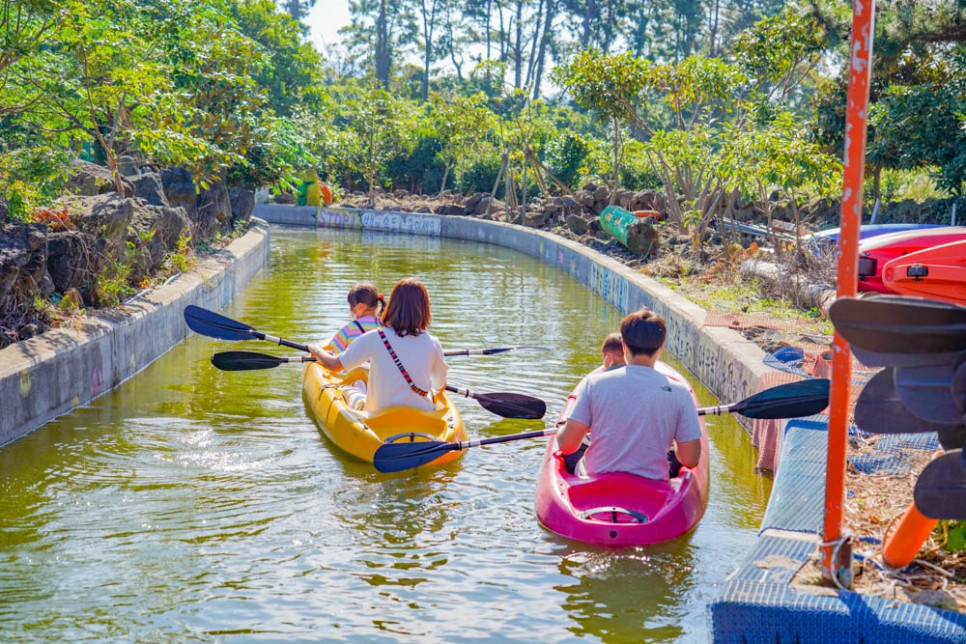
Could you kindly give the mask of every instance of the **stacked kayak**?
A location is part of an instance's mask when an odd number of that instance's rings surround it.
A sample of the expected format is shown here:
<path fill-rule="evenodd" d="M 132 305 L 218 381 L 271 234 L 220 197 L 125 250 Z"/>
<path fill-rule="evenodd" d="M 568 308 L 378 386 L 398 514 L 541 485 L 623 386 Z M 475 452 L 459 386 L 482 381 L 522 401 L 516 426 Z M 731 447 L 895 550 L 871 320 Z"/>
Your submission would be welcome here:
<path fill-rule="evenodd" d="M 467 436 L 461 416 L 451 400 L 444 393 L 436 394 L 436 411 L 425 411 L 407 407 L 391 407 L 371 415 L 364 411 L 351 408 L 345 399 L 346 388 L 361 380 L 366 382 L 367 374 L 366 369 L 355 369 L 346 374 L 335 374 L 314 362 L 306 364 L 303 379 L 303 396 L 317 423 L 325 434 L 337 447 L 363 461 L 372 462 L 376 450 L 386 442 L 409 441 L 438 441 L 450 442 L 466 440 Z M 462 452 L 454 451 L 445 453 L 427 465 L 438 465 L 457 459 Z"/>
<path fill-rule="evenodd" d="M 601 546 L 629 547 L 661 543 L 682 536 L 694 528 L 702 517 L 708 502 L 709 468 L 707 433 L 702 419 L 701 459 L 694 469 L 682 467 L 678 476 L 668 481 L 651 480 L 628 473 L 606 473 L 589 476 L 579 476 L 568 472 L 554 437 L 549 440 L 537 483 L 535 506 L 537 516 L 542 525 L 556 534 L 578 541 Z M 674 369 L 659 361 L 657 369 L 669 378 L 687 384 L 686 380 Z M 575 400 L 570 397 L 561 418 L 566 418 Z"/>
<path fill-rule="evenodd" d="M 885 286 L 900 294 L 917 296 L 940 300 L 956 304 L 966 305 L 966 240 L 963 240 L 929 248 L 893 259 L 885 264 L 882 273 L 882 279 Z"/>
<path fill-rule="evenodd" d="M 859 239 L 863 240 L 882 235 L 894 233 L 942 227 L 937 224 L 891 223 L 889 224 L 866 224 L 860 226 Z M 811 234 L 805 241 L 810 244 L 833 246 L 838 243 L 841 232 L 841 228 L 832 228 Z"/>
<path fill-rule="evenodd" d="M 929 248 L 958 241 L 966 240 L 966 227 L 945 227 L 907 231 L 878 236 L 859 243 L 858 276 L 858 290 L 866 292 L 895 293 L 890 287 L 883 283 L 883 270 L 888 261 Z"/>

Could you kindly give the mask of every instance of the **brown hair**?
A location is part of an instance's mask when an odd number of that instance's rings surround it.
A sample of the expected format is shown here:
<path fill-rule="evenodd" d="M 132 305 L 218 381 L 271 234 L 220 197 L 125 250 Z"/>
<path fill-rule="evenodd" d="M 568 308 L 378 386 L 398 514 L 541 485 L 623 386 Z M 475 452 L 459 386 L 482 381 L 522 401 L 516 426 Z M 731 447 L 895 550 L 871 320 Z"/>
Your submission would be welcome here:
<path fill-rule="evenodd" d="M 389 302 L 382 314 L 382 325 L 393 328 L 400 337 L 411 335 L 418 335 L 428 328 L 432 320 L 429 295 L 424 285 L 417 278 L 404 278 L 396 283 L 390 296 Z"/>
<path fill-rule="evenodd" d="M 610 353 L 615 352 L 622 353 L 623 350 L 622 345 L 622 338 L 620 332 L 616 332 L 608 335 L 603 342 L 601 346 L 601 353 Z"/>
<path fill-rule="evenodd" d="M 651 357 L 664 345 L 666 334 L 666 323 L 664 318 L 645 308 L 643 308 L 626 316 L 621 323 L 621 336 L 624 344 L 632 355 L 643 354 Z"/>
<path fill-rule="evenodd" d="M 370 308 L 374 308 L 378 311 L 385 308 L 385 299 L 383 295 L 379 293 L 377 287 L 370 283 L 357 283 L 348 293 L 347 300 L 350 307 L 354 307 L 357 304 L 361 303 Z"/>

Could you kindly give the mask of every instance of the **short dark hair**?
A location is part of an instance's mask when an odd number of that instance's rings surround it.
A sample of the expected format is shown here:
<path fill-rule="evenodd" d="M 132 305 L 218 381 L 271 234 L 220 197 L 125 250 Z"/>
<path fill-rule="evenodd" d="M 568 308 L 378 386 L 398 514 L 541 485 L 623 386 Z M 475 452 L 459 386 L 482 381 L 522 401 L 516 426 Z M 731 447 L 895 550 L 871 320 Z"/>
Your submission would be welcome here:
<path fill-rule="evenodd" d="M 621 336 L 624 344 L 632 355 L 643 354 L 651 357 L 663 346 L 666 336 L 666 323 L 664 318 L 645 308 L 643 308 L 626 316 L 621 323 Z"/>
<path fill-rule="evenodd" d="M 601 346 L 601 353 L 621 352 L 623 351 L 622 344 L 622 338 L 620 332 L 615 332 L 608 335 L 603 342 Z"/>
<path fill-rule="evenodd" d="M 389 302 L 382 314 L 381 322 L 385 326 L 392 327 L 400 337 L 411 335 L 419 335 L 427 329 L 432 320 L 429 295 L 424 285 L 417 278 L 404 278 L 396 283 L 390 296 Z"/>

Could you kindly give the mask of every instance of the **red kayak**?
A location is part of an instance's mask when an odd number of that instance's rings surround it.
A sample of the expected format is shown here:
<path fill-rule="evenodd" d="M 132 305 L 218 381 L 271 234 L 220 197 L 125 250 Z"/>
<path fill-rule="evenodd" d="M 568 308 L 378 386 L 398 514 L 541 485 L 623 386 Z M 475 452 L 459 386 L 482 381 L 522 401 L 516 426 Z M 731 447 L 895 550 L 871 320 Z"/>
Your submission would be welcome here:
<path fill-rule="evenodd" d="M 958 241 L 966 240 L 966 227 L 947 227 L 906 231 L 877 236 L 860 242 L 859 247 L 858 278 L 858 290 L 866 292 L 895 293 L 889 286 L 883 283 L 882 272 L 885 264 L 894 259 L 929 248 Z"/>
<path fill-rule="evenodd" d="M 929 248 L 894 259 L 886 263 L 882 272 L 882 278 L 885 286 L 900 294 L 924 297 L 958 304 L 966 305 L 966 239 Z"/>
<path fill-rule="evenodd" d="M 568 472 L 554 436 L 550 438 L 538 479 L 535 500 L 536 514 L 542 525 L 556 534 L 582 542 L 601 546 L 632 547 L 665 542 L 686 534 L 698 524 L 708 503 L 709 471 L 707 432 L 702 418 L 701 458 L 697 467 L 693 469 L 682 467 L 678 476 L 668 481 L 653 480 L 626 473 L 607 473 L 590 476 L 579 476 Z M 657 369 L 671 379 L 688 384 L 687 380 L 666 364 L 659 362 Z M 565 418 L 576 399 L 571 395 L 560 418 Z"/>

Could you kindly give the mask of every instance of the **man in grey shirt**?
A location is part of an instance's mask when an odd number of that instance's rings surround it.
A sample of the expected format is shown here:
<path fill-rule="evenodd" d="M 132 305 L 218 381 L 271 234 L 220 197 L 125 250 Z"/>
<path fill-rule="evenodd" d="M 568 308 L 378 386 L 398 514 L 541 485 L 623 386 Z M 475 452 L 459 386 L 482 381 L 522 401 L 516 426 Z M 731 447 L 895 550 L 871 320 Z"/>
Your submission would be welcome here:
<path fill-rule="evenodd" d="M 584 437 L 592 430 L 593 440 L 581 462 L 583 469 L 589 474 L 608 472 L 627 472 L 655 480 L 668 480 L 667 450 L 675 443 L 678 460 L 687 467 L 696 467 L 701 454 L 701 427 L 692 397 L 686 384 L 673 381 L 655 369 L 666 335 L 666 324 L 663 318 L 645 308 L 626 316 L 621 324 L 621 336 L 626 364 L 625 368 L 591 374 L 580 383 L 575 391 L 577 402 L 565 426 L 557 435 L 557 442 L 563 454 L 570 454 L 578 450 Z"/>

